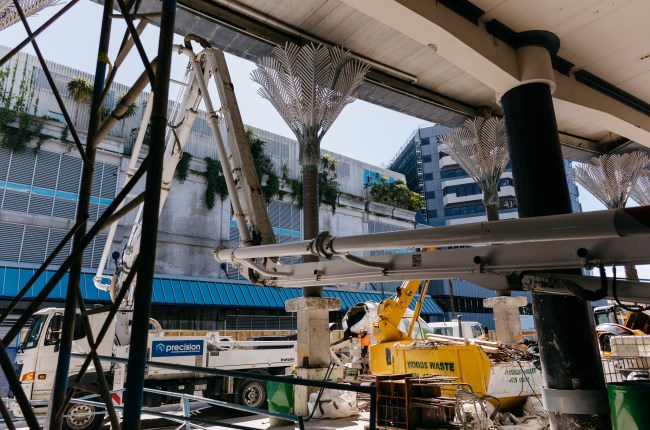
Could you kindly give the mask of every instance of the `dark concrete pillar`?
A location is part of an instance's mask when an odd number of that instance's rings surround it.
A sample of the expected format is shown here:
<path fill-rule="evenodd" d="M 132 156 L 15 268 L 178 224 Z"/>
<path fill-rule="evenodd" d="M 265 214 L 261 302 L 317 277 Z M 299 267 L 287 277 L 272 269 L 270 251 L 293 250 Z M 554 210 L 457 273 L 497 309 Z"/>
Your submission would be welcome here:
<path fill-rule="evenodd" d="M 603 372 L 589 303 L 575 297 L 539 294 L 532 294 L 533 310 L 539 341 L 543 374 L 545 382 L 544 397 L 545 405 L 549 412 L 552 428 L 559 429 L 610 429 L 611 425 Z M 506 120 L 515 189 L 521 218 L 570 213 L 571 207 L 550 88 L 547 83 L 531 82 L 515 87 L 504 94 L 501 100 Z"/>

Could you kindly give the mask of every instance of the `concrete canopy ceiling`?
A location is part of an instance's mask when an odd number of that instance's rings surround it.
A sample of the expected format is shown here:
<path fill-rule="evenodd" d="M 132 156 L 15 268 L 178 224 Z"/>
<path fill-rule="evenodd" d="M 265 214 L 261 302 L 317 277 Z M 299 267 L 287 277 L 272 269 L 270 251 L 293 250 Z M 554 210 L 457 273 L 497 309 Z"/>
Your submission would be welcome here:
<path fill-rule="evenodd" d="M 361 99 L 440 124 L 454 126 L 470 116 L 479 115 L 486 109 L 497 115 L 501 113 L 497 97 L 521 81 L 517 60 L 517 34 L 529 30 L 548 30 L 560 38 L 559 50 L 553 57 L 555 89 L 554 97 L 558 126 L 566 158 L 583 161 L 596 154 L 650 147 L 650 26 L 646 22 L 650 14 L 650 2 L 643 0 L 549 0 L 541 1 L 519 0 L 301 0 L 179 0 L 176 30 L 181 34 L 196 33 L 228 52 L 253 60 L 269 54 L 274 44 L 318 42 L 343 46 L 361 58 L 369 61 L 373 67 L 359 93 Z M 142 12 L 159 10 L 159 1 L 145 0 L 140 8 Z"/>

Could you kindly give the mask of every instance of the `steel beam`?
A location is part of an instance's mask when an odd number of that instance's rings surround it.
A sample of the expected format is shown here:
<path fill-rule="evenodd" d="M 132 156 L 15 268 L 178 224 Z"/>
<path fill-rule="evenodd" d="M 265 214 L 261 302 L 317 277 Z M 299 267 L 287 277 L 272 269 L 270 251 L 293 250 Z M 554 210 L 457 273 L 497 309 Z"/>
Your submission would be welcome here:
<path fill-rule="evenodd" d="M 140 425 L 140 417 L 142 405 L 149 325 L 149 320 L 154 274 L 159 213 L 160 209 L 160 186 L 162 177 L 165 143 L 170 72 L 176 7 L 176 0 L 163 0 L 158 51 L 158 62 L 155 79 L 152 85 L 154 96 L 151 124 L 151 143 L 149 147 L 149 167 L 146 180 L 145 196 L 141 242 L 148 246 L 141 248 L 138 273 L 134 295 L 134 308 L 129 355 L 128 370 L 126 379 L 125 404 L 123 423 L 125 429 L 138 429 Z"/>

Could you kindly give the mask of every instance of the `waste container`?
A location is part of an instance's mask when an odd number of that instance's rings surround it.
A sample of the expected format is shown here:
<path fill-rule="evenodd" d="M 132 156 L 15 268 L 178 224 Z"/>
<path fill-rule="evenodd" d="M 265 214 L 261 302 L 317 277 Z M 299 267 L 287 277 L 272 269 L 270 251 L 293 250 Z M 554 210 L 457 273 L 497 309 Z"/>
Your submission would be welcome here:
<path fill-rule="evenodd" d="M 291 384 L 267 381 L 266 383 L 269 411 L 294 415 L 294 398 L 293 385 Z M 281 418 L 270 416 L 270 427 L 276 427 L 292 425 L 293 421 L 286 420 Z M 286 375 L 286 377 L 293 378 L 295 375 Z"/>
<path fill-rule="evenodd" d="M 614 430 L 637 430 L 650 429 L 650 409 L 648 406 L 648 400 L 650 397 L 650 381 L 623 381 L 625 382 L 612 383 L 607 385 L 608 396 L 610 405 L 612 422 Z"/>

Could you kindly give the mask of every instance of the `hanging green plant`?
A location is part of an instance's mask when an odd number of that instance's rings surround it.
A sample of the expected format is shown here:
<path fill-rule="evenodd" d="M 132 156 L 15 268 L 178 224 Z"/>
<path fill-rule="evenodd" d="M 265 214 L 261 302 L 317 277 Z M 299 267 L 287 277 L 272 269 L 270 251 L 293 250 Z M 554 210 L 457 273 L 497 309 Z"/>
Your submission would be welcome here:
<path fill-rule="evenodd" d="M 74 147 L 74 141 L 72 141 L 68 139 L 69 133 L 69 129 L 67 125 L 65 125 L 62 130 L 60 136 L 60 141 L 66 145 L 66 151 L 67 153 L 71 152 Z"/>
<path fill-rule="evenodd" d="M 340 193 L 339 189 L 341 185 L 337 182 L 336 165 L 338 164 L 338 160 L 328 155 L 323 155 L 321 159 L 322 170 L 319 173 L 318 179 L 319 183 L 318 182 L 319 201 L 330 206 L 333 214 L 334 212 L 335 214 L 338 197 Z"/>
<path fill-rule="evenodd" d="M 184 152 L 175 169 L 174 177 L 181 183 L 185 182 L 188 176 L 189 172 L 190 163 L 192 159 L 192 154 L 188 152 Z"/>
<path fill-rule="evenodd" d="M 206 163 L 206 170 L 204 173 L 207 185 L 205 195 L 205 199 L 206 207 L 210 210 L 214 207 L 215 201 L 215 194 L 219 195 L 223 202 L 228 194 L 228 191 L 224 175 L 223 177 L 222 167 L 220 162 L 209 157 L 205 157 L 204 160 Z"/>
<path fill-rule="evenodd" d="M 36 140 L 36 152 L 46 137 L 41 134 L 44 120 L 36 115 L 40 98 L 36 97 L 35 88 L 31 73 L 27 72 L 27 64 L 24 65 L 18 88 L 18 93 L 14 95 L 13 91 L 18 72 L 17 62 L 12 69 L 0 69 L 0 145 L 11 150 L 20 151 L 24 150 L 30 142 Z"/>
<path fill-rule="evenodd" d="M 292 192 L 292 201 L 296 203 L 300 209 L 303 207 L 303 182 L 299 179 L 289 178 L 285 176 L 283 179 L 284 183 L 291 188 Z"/>
<path fill-rule="evenodd" d="M 275 171 L 275 166 L 272 160 L 264 151 L 266 143 L 256 135 L 252 129 L 246 129 L 246 137 L 250 148 L 258 179 L 260 181 L 263 197 L 268 204 L 273 197 L 280 194 L 281 190 L 280 179 Z"/>

